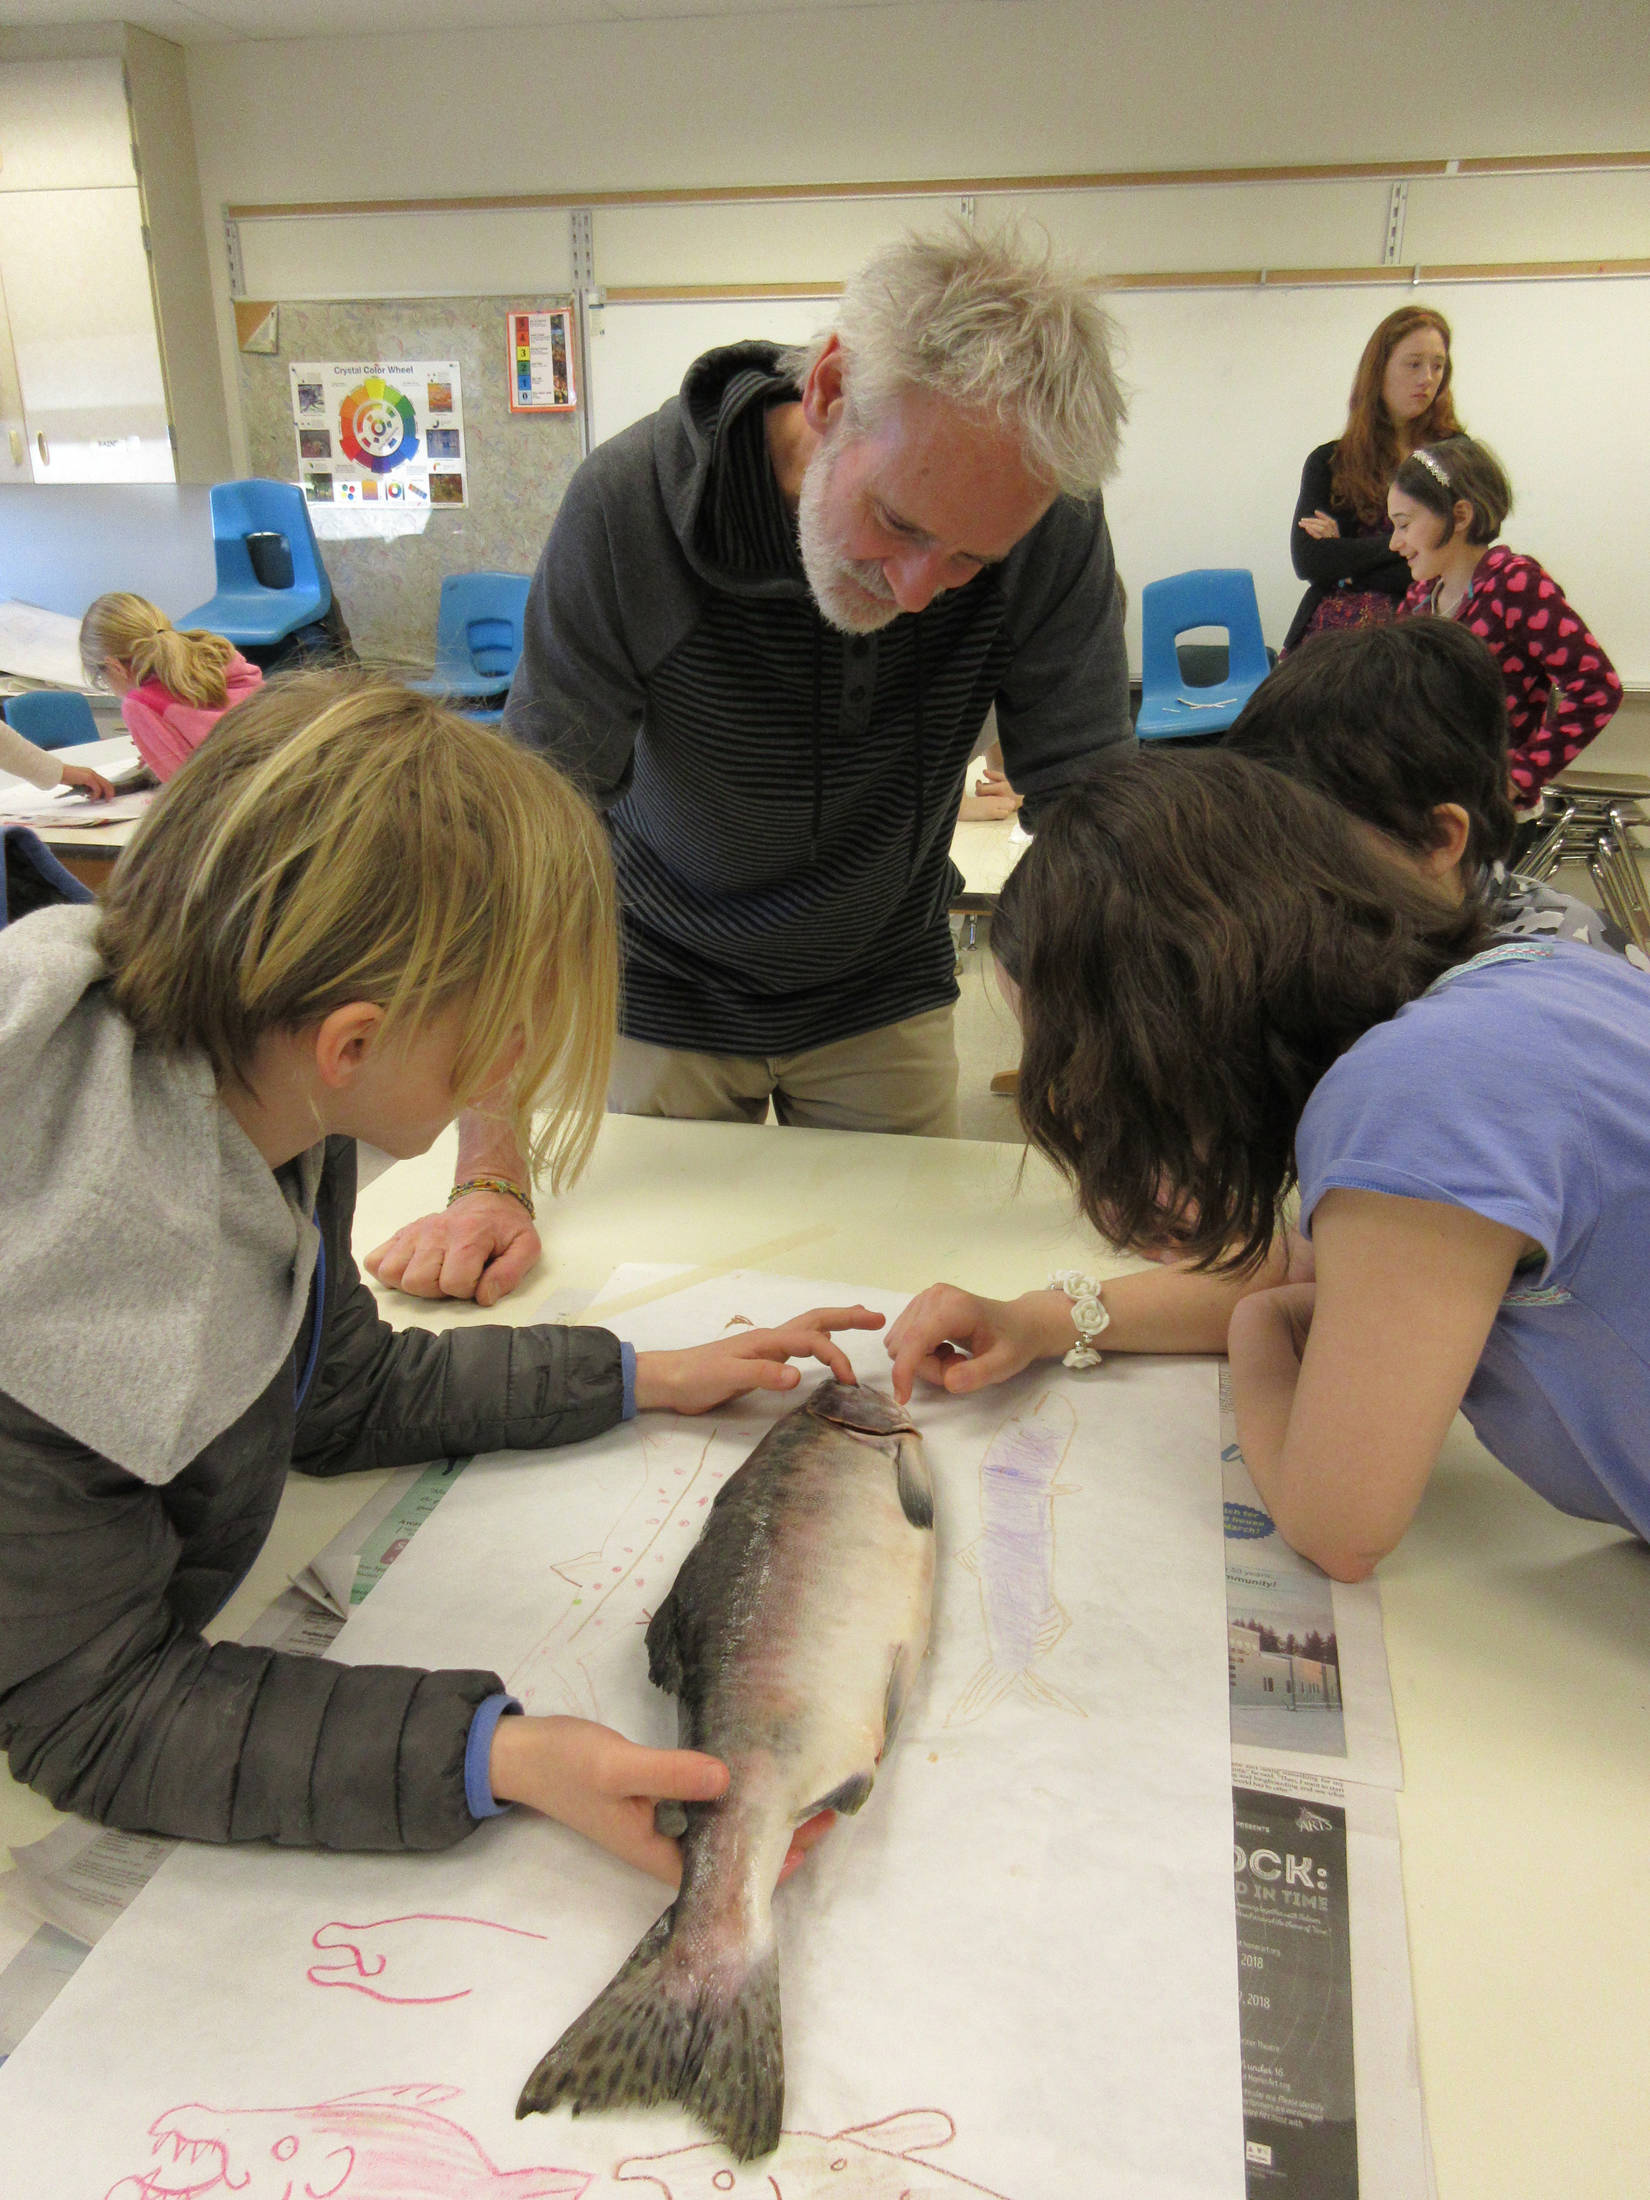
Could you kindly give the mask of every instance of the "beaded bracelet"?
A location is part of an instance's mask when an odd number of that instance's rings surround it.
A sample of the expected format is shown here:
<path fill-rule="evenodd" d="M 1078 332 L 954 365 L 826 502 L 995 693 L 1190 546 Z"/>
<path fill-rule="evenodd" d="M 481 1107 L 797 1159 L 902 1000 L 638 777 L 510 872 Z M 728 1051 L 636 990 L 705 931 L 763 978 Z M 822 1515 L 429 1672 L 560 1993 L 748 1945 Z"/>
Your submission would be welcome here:
<path fill-rule="evenodd" d="M 1102 1365 L 1103 1357 L 1092 1342 L 1109 1326 L 1111 1318 L 1101 1299 L 1099 1281 L 1073 1269 L 1054 1273 L 1049 1279 L 1049 1288 L 1061 1290 L 1072 1300 L 1071 1315 L 1080 1341 L 1063 1355 L 1063 1364 L 1074 1369 L 1083 1369 Z"/>
<path fill-rule="evenodd" d="M 530 1192 L 519 1184 L 503 1176 L 483 1175 L 470 1178 L 455 1184 L 446 1202 L 449 1207 L 459 1199 L 471 1193 L 485 1191 L 513 1198 L 524 1207 L 530 1219 L 534 1219 L 536 1215 L 535 1205 Z"/>

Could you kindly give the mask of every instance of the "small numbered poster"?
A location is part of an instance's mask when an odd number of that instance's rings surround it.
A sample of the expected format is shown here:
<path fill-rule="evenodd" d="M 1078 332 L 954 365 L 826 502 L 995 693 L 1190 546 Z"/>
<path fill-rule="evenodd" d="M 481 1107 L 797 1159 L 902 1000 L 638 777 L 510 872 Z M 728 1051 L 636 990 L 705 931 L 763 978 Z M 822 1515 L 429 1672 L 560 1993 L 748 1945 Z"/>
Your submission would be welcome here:
<path fill-rule="evenodd" d="M 576 408 L 577 399 L 573 359 L 572 308 L 563 308 L 513 311 L 506 316 L 510 407 L 513 412 L 568 411 Z"/>
<path fill-rule="evenodd" d="M 467 504 L 467 464 L 459 366 L 456 361 L 298 362 L 290 366 L 292 409 L 300 478 L 311 503 L 410 507 Z"/>

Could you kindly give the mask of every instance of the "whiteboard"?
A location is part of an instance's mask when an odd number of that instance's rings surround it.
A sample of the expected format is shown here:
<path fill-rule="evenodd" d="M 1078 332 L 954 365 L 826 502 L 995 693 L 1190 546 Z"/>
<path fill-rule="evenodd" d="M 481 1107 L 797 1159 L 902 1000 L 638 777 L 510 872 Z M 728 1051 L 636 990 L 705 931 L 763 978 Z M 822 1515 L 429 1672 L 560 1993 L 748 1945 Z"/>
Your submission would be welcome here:
<path fill-rule="evenodd" d="M 816 299 L 765 299 L 747 302 L 702 300 L 611 304 L 590 315 L 589 388 L 592 443 L 603 442 L 639 418 L 654 411 L 679 389 L 685 370 L 694 358 L 714 347 L 753 337 L 786 345 L 803 343 L 830 320 L 832 298 L 828 291 Z"/>
<path fill-rule="evenodd" d="M 1540 559 L 1561 583 L 1630 685 L 1650 685 L 1650 408 L 1644 401 L 1645 362 L 1650 359 L 1650 279 L 1617 279 L 1376 286 L 1127 292 L 1113 298 L 1132 409 L 1119 473 L 1105 500 L 1128 594 L 1130 663 L 1139 670 L 1139 594 L 1146 581 L 1200 565 L 1240 565 L 1254 571 L 1266 639 L 1280 644 L 1304 588 L 1291 569 L 1289 534 L 1302 465 L 1310 448 L 1340 432 L 1352 373 L 1371 328 L 1410 295 L 1442 310 L 1454 329 L 1455 393 L 1463 424 L 1498 450 L 1516 491 L 1505 540 Z M 590 363 L 593 440 L 602 441 L 673 394 L 689 361 L 712 345 L 753 337 L 796 343 L 830 321 L 830 300 L 826 298 L 620 303 L 601 311 Z"/>

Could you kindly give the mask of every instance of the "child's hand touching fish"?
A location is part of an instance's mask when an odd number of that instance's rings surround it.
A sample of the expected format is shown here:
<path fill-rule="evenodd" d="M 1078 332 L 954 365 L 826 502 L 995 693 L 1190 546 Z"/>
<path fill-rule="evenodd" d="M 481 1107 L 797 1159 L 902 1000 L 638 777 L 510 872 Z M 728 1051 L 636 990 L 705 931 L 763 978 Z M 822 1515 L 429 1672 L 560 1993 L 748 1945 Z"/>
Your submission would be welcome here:
<path fill-rule="evenodd" d="M 655 1805 L 661 1801 L 713 1801 L 726 1791 L 730 1772 L 718 1758 L 699 1751 L 646 1749 L 597 1722 L 566 1716 L 522 1716 L 502 1717 L 494 1733 L 489 1770 L 495 1799 L 522 1803 L 572 1828 L 623 1860 L 676 1888 L 682 1875 L 679 1843 L 655 1830 Z M 826 1809 L 796 1829 L 779 1875 L 780 1884 L 797 1868 L 805 1852 L 835 1823 L 836 1811 Z"/>
<path fill-rule="evenodd" d="M 1057 1356 L 1073 1342 L 1069 1298 L 1058 1292 L 1029 1293 L 1009 1303 L 990 1300 L 941 1283 L 920 1294 L 899 1314 L 885 1342 L 893 1366 L 891 1388 L 898 1403 L 907 1404 L 918 1378 L 959 1396 L 1006 1380 L 1038 1358 Z"/>
<path fill-rule="evenodd" d="M 883 1326 L 884 1317 L 863 1306 L 812 1309 L 785 1326 L 772 1329 L 743 1329 L 701 1346 L 676 1351 L 638 1352 L 636 1362 L 635 1400 L 638 1411 L 661 1406 L 685 1414 L 700 1414 L 757 1388 L 792 1390 L 801 1380 L 800 1371 L 788 1363 L 794 1358 L 812 1357 L 826 1366 L 837 1380 L 852 1385 L 856 1379 L 851 1363 L 833 1340 L 833 1331 L 845 1329 L 877 1330 Z"/>

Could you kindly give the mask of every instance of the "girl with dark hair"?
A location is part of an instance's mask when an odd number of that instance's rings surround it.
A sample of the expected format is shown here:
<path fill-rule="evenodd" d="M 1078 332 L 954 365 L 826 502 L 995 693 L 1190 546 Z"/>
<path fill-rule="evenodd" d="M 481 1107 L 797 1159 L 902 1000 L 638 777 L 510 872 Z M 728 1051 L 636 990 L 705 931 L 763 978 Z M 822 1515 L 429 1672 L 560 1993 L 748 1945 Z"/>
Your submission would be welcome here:
<path fill-rule="evenodd" d="M 1008 1303 L 938 1284 L 910 1304 L 888 1333 L 898 1398 L 920 1378 L 960 1394 L 1006 1379 L 1040 1357 L 1093 1365 L 1095 1350 L 1228 1353 L 1246 1463 L 1285 1539 L 1337 1578 L 1362 1579 L 1404 1534 L 1458 1406 L 1501 1461 L 1562 1509 L 1650 1535 L 1650 1121 L 1650 976 L 1569 940 L 1495 940 L 1475 896 L 1451 907 L 1376 855 L 1347 816 L 1311 790 L 1237 754 L 1126 756 L 1059 802 L 1003 891 L 1011 981 L 1025 1035 L 1019 1106 L 1029 1139 L 1073 1182 L 1085 1219 L 1121 1249 L 1177 1263 L 1096 1283 L 1069 1273 Z M 1282 1202 L 1298 1185 L 1301 1238 L 1284 1231 Z"/>
<path fill-rule="evenodd" d="M 1387 316 L 1372 334 L 1361 357 L 1349 399 L 1348 419 L 1340 437 L 1313 450 L 1306 463 L 1291 531 L 1291 557 L 1296 574 L 1310 584 L 1285 640 L 1286 650 L 1322 627 L 1389 623 L 1408 585 L 1404 566 L 1387 543 L 1386 492 L 1400 461 L 1420 443 L 1458 431 L 1451 395 L 1450 328 L 1443 316 L 1428 307 L 1406 306 Z"/>
<path fill-rule="evenodd" d="M 1250 698 L 1222 745 L 1319 790 L 1380 837 L 1375 845 L 1454 900 L 1477 891 L 1497 932 L 1576 938 L 1621 954 L 1648 970 L 1650 959 L 1593 905 L 1506 868 L 1518 826 L 1509 796 L 1508 719 L 1501 670 L 1484 641 L 1453 620 L 1409 616 L 1395 625 L 1320 633 L 1280 663 Z"/>
<path fill-rule="evenodd" d="M 1431 614 L 1459 621 L 1483 640 L 1497 661 L 1505 690 L 1510 731 L 1509 769 L 1514 801 L 1522 811 L 1534 811 L 1545 782 L 1572 761 L 1612 718 L 1621 701 L 1622 685 L 1602 647 L 1541 564 L 1495 540 L 1512 506 L 1512 489 L 1494 452 L 1467 436 L 1456 436 L 1415 450 L 1398 469 L 1386 498 L 1393 548 L 1412 574 L 1400 615 Z"/>

